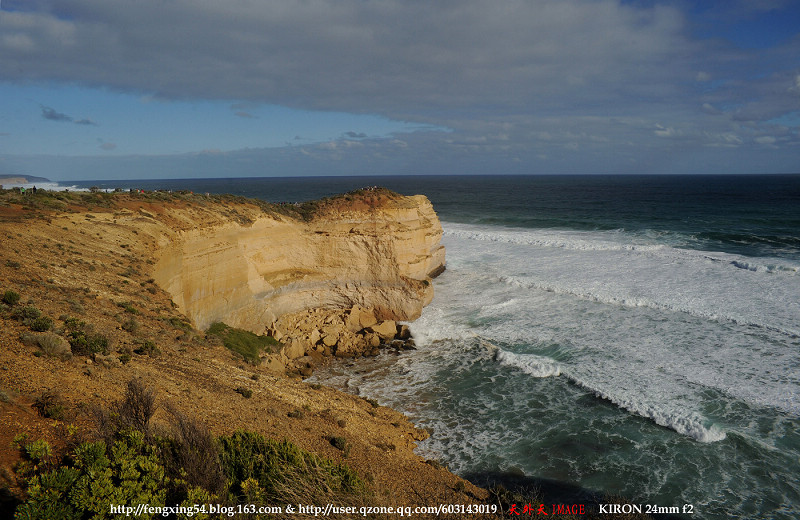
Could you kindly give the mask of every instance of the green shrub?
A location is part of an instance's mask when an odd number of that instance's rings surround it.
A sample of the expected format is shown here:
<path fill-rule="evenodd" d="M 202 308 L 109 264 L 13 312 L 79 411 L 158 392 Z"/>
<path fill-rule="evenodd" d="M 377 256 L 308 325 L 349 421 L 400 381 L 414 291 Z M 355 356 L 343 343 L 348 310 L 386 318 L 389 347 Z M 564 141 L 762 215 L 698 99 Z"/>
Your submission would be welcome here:
<path fill-rule="evenodd" d="M 175 328 L 189 332 L 193 330 L 193 328 L 189 322 L 182 318 L 176 317 L 170 317 L 167 321 Z"/>
<path fill-rule="evenodd" d="M 332 446 L 340 450 L 347 456 L 350 451 L 350 447 L 345 438 L 340 436 L 333 436 L 328 439 Z"/>
<path fill-rule="evenodd" d="M 109 354 L 109 341 L 108 337 L 102 334 L 93 332 L 93 327 L 82 320 L 75 318 L 69 317 L 64 320 L 65 329 L 68 333 L 67 338 L 72 348 L 73 354 L 77 355 L 90 356 L 97 353 L 105 355 Z"/>
<path fill-rule="evenodd" d="M 125 398 L 101 414 L 106 424 L 99 424 L 103 440 L 75 445 L 56 455 L 46 441 L 26 442 L 27 436 L 18 436 L 13 443 L 19 447 L 23 459 L 17 467 L 17 473 L 27 486 L 27 500 L 17 507 L 15 519 L 112 519 L 111 505 L 137 506 L 140 502 L 159 507 L 168 504 L 192 505 L 200 503 L 255 504 L 267 506 L 284 503 L 326 504 L 333 503 L 352 505 L 370 503 L 374 500 L 366 485 L 348 466 L 327 460 L 285 441 L 268 440 L 258 433 L 238 431 L 232 435 L 215 438 L 202 423 L 189 418 L 170 406 L 166 406 L 168 425 L 159 436 L 150 436 L 125 418 L 140 417 L 139 424 L 146 424 L 154 409 L 154 395 L 142 383 L 135 380 L 129 383 Z M 201 514 L 193 517 L 200 520 L 209 517 Z M 146 513 L 139 518 L 157 518 Z M 133 412 L 134 409 L 145 409 L 144 413 Z"/>
<path fill-rule="evenodd" d="M 366 492 L 366 486 L 353 470 L 343 464 L 337 464 L 304 450 L 285 440 L 280 442 L 266 439 L 258 433 L 238 431 L 229 437 L 219 437 L 221 462 L 231 482 L 230 492 L 234 496 L 250 500 L 256 495 L 266 504 L 287 503 L 307 503 L 322 504 L 333 501 L 342 503 Z"/>
<path fill-rule="evenodd" d="M 62 315 L 61 319 L 63 320 L 66 331 L 71 331 L 82 330 L 86 328 L 87 324 L 83 321 L 73 317 Z"/>
<path fill-rule="evenodd" d="M 71 462 L 55 469 L 34 475 L 27 483 L 28 499 L 16 509 L 15 519 L 76 519 L 86 518 L 103 519 L 117 517 L 111 514 L 111 506 L 127 505 L 132 506 L 143 503 L 153 506 L 164 506 L 167 483 L 164 470 L 152 446 L 145 443 L 143 434 L 139 432 L 123 433 L 109 448 L 104 441 L 84 443 L 76 448 Z M 155 515 L 144 512 L 139 518 L 152 519 Z"/>
<path fill-rule="evenodd" d="M 43 417 L 59 420 L 63 418 L 65 409 L 65 404 L 59 392 L 52 390 L 46 390 L 34 401 L 33 408 Z"/>
<path fill-rule="evenodd" d="M 53 324 L 52 318 L 45 316 L 41 316 L 34 319 L 26 320 L 26 325 L 32 330 L 38 332 L 44 332 L 48 331 L 52 328 Z"/>
<path fill-rule="evenodd" d="M 109 351 L 109 340 L 105 335 L 90 332 L 86 330 L 77 330 L 70 332 L 68 341 L 72 347 L 73 354 L 79 355 L 90 356 L 97 353 L 107 355 Z"/>
<path fill-rule="evenodd" d="M 260 355 L 265 350 L 271 353 L 275 352 L 281 344 L 271 336 L 257 335 L 251 332 L 236 328 L 230 327 L 223 323 L 218 322 L 211 325 L 207 332 L 210 335 L 217 336 L 222 340 L 225 347 L 241 357 L 251 364 L 258 364 L 261 362 Z"/>
<path fill-rule="evenodd" d="M 17 304 L 21 298 L 19 293 L 12 290 L 6 290 L 2 297 L 2 302 L 12 306 Z"/>
<path fill-rule="evenodd" d="M 238 387 L 234 390 L 241 395 L 246 398 L 251 398 L 253 394 L 252 390 L 245 387 Z"/>
<path fill-rule="evenodd" d="M 136 333 L 140 328 L 138 321 L 132 317 L 121 324 L 122 329 L 132 334 Z"/>
<path fill-rule="evenodd" d="M 24 307 L 18 308 L 13 311 L 12 316 L 18 320 L 25 322 L 27 320 L 33 320 L 41 316 L 41 311 L 33 306 L 29 305 Z"/>
<path fill-rule="evenodd" d="M 123 308 L 125 312 L 136 315 L 140 314 L 139 310 L 134 307 L 130 302 L 119 302 L 118 301 L 117 306 Z"/>
<path fill-rule="evenodd" d="M 161 352 L 153 341 L 149 340 L 144 340 L 138 347 L 133 350 L 134 353 L 141 355 L 147 355 L 153 357 L 157 357 Z"/>

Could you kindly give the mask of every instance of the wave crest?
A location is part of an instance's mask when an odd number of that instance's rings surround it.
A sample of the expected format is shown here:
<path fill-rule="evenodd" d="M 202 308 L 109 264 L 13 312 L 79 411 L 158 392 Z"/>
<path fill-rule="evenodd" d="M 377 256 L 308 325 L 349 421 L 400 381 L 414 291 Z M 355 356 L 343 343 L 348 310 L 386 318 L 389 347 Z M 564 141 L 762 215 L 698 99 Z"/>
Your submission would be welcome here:
<path fill-rule="evenodd" d="M 495 352 L 495 358 L 501 365 L 517 368 L 529 375 L 538 378 L 553 377 L 561 375 L 561 369 L 558 363 L 548 358 L 539 356 L 532 354 L 518 354 L 499 349 Z"/>

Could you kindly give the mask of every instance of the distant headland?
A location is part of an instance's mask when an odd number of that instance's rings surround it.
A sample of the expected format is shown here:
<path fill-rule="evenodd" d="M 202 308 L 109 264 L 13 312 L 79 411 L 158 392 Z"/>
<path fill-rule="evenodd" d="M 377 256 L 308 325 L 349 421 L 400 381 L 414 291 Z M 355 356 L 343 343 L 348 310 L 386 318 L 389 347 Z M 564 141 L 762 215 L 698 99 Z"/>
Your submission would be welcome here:
<path fill-rule="evenodd" d="M 27 175 L 5 174 L 0 174 L 0 184 L 11 185 L 23 184 L 42 183 L 49 183 L 53 181 L 43 177 L 33 176 Z"/>

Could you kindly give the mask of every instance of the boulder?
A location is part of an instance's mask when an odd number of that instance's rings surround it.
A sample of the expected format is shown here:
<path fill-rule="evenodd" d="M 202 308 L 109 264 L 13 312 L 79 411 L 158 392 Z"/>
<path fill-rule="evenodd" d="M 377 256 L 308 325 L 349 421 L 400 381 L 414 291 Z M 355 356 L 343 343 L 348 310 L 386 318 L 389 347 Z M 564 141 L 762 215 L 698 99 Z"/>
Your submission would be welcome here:
<path fill-rule="evenodd" d="M 283 351 L 284 355 L 290 360 L 295 359 L 301 357 L 305 354 L 305 350 L 304 346 L 302 342 L 295 338 L 290 338 L 292 339 L 287 340 L 284 346 Z"/>
<path fill-rule="evenodd" d="M 271 372 L 280 373 L 285 372 L 286 367 L 277 356 L 269 355 L 262 359 L 262 366 Z"/>
<path fill-rule="evenodd" d="M 375 333 L 368 333 L 365 337 L 366 344 L 372 348 L 378 348 L 381 343 L 381 339 L 379 335 Z"/>
<path fill-rule="evenodd" d="M 397 335 L 396 337 L 403 340 L 407 340 L 411 338 L 411 334 L 408 325 L 402 324 L 404 325 L 398 325 L 397 328 Z"/>
<path fill-rule="evenodd" d="M 346 316 L 345 323 L 346 328 L 352 332 L 357 332 L 376 324 L 377 320 L 372 309 L 366 309 L 358 305 L 354 305 Z"/>
<path fill-rule="evenodd" d="M 359 319 L 362 330 L 364 328 L 373 327 L 378 321 L 374 314 L 372 310 L 363 309 L 360 315 Z"/>
<path fill-rule="evenodd" d="M 376 333 L 383 339 L 393 339 L 395 336 L 397 331 L 396 328 L 396 322 L 392 320 L 386 320 L 379 324 L 373 325 L 368 329 L 375 333 Z"/>
<path fill-rule="evenodd" d="M 346 329 L 352 332 L 358 332 L 363 328 L 360 323 L 360 316 L 361 312 L 360 307 L 356 305 L 351 308 L 345 319 L 345 325 Z"/>

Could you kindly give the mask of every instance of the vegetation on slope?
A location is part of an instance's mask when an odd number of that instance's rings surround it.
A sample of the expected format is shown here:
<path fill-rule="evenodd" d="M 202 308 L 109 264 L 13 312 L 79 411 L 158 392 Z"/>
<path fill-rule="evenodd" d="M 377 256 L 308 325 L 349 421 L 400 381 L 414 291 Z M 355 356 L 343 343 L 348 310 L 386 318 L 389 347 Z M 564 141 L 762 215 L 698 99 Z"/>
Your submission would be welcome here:
<path fill-rule="evenodd" d="M 212 324 L 207 331 L 208 335 L 218 337 L 223 342 L 224 346 L 241 357 L 248 362 L 257 366 L 261 361 L 260 356 L 262 352 L 275 353 L 280 349 L 281 343 L 270 336 L 258 335 L 245 330 L 232 327 L 220 322 Z"/>
<path fill-rule="evenodd" d="M 48 519 L 115 518 L 112 507 L 126 506 L 135 511 L 139 503 L 157 507 L 180 505 L 185 511 L 171 514 L 172 518 L 213 518 L 217 516 L 196 507 L 216 504 L 247 518 L 262 517 L 251 512 L 256 508 L 269 508 L 275 518 L 284 517 L 275 508 L 276 504 L 351 505 L 367 503 L 373 498 L 368 486 L 345 464 L 332 462 L 300 448 L 288 441 L 273 441 L 253 432 L 238 431 L 229 436 L 214 437 L 203 424 L 168 407 L 169 423 L 156 428 L 150 422 L 157 409 L 154 391 L 136 380 L 131 380 L 122 401 L 113 403 L 110 408 L 95 410 L 97 429 L 87 433 L 92 439 L 80 441 L 75 429 L 70 430 L 71 440 L 58 451 L 42 439 L 30 442 L 22 436 L 15 440 L 23 458 L 16 468 L 26 483 L 27 499 L 16 509 L 15 518 L 19 520 Z M 136 517 L 144 519 L 164 517 L 161 513 L 143 511 Z"/>

